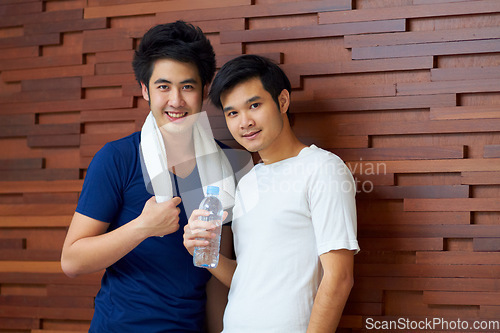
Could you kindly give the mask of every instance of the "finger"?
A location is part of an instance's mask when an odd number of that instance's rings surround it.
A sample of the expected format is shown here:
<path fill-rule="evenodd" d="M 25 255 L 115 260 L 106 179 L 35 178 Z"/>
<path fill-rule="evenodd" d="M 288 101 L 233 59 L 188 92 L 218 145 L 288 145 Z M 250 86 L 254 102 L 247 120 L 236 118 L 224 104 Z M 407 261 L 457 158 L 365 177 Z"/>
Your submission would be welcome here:
<path fill-rule="evenodd" d="M 188 225 L 191 230 L 192 233 L 193 231 L 194 230 L 211 230 L 215 228 L 216 227 L 212 222 L 196 220 L 192 220 L 194 221 L 190 221 Z"/>
<path fill-rule="evenodd" d="M 225 221 L 226 217 L 227 219 L 228 213 L 227 211 L 226 211 L 223 212 L 222 221 Z"/>
<path fill-rule="evenodd" d="M 169 201 L 175 206 L 176 206 L 180 204 L 182 200 L 180 197 L 174 197 Z"/>

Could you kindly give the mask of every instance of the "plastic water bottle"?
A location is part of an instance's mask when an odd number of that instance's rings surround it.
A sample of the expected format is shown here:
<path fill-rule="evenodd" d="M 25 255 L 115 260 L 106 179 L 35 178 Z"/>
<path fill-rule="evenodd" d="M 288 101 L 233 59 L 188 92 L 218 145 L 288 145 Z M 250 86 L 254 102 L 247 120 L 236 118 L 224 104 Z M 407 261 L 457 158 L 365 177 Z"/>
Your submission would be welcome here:
<path fill-rule="evenodd" d="M 193 258 L 194 265 L 198 267 L 213 268 L 217 267 L 219 259 L 220 240 L 222 224 L 223 208 L 222 204 L 218 197 L 219 193 L 219 187 L 215 186 L 207 186 L 207 195 L 200 204 L 199 209 L 210 211 L 210 216 L 200 216 L 198 220 L 211 222 L 217 227 L 210 231 L 218 235 L 214 238 L 209 240 L 210 241 L 209 245 L 202 247 L 195 247 Z"/>

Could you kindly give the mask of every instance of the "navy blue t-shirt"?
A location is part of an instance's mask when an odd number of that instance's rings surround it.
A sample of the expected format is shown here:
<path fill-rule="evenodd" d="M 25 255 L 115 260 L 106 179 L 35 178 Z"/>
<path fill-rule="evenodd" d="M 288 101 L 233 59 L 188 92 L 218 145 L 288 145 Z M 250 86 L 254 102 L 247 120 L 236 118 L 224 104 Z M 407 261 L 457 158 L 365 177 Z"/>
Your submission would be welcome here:
<path fill-rule="evenodd" d="M 192 210 L 197 208 L 203 197 L 198 171 L 196 167 L 192 174 L 184 179 L 172 175 L 172 183 L 176 191 L 183 201 L 179 206 L 181 210 L 178 232 L 161 237 L 151 237 L 145 240 L 129 253 L 106 270 L 101 283 L 101 288 L 95 299 L 95 311 L 89 332 L 203 332 L 206 299 L 205 286 L 211 275 L 207 270 L 195 267 L 191 256 L 183 245 L 183 229 Z M 106 144 L 95 156 L 89 166 L 76 211 L 84 215 L 110 224 L 108 231 L 115 229 L 138 217 L 141 213 L 147 200 L 152 196 L 146 189 L 141 167 L 139 144 L 140 144 L 140 131 L 122 139 Z M 189 198 L 181 197 L 189 191 Z"/>

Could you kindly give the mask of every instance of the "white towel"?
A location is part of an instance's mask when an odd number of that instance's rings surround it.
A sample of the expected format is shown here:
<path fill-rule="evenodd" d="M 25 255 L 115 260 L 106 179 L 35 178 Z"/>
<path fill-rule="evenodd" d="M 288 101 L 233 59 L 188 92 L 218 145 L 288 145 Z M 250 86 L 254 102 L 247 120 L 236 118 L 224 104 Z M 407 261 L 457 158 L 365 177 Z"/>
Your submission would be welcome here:
<path fill-rule="evenodd" d="M 193 126 L 193 138 L 196 160 L 204 195 L 207 193 L 207 186 L 219 186 L 219 197 L 225 210 L 234 207 L 235 183 L 234 174 L 231 165 L 223 151 L 215 141 L 211 130 L 206 112 L 204 111 L 196 115 L 197 119 Z M 143 177 L 152 181 L 152 187 L 156 197 L 157 202 L 167 201 L 173 197 L 173 192 L 171 180 L 168 168 L 167 157 L 163 137 L 151 111 L 146 119 L 141 131 L 141 140 L 140 147 L 143 160 L 148 177 Z"/>

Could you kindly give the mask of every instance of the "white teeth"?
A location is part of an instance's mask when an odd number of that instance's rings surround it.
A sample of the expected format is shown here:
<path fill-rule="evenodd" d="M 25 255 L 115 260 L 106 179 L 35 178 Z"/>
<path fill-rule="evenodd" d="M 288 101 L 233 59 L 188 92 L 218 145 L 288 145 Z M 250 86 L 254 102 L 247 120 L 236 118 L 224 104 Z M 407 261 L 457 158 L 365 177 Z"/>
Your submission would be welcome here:
<path fill-rule="evenodd" d="M 173 113 L 167 112 L 168 116 L 172 117 L 173 118 L 179 118 L 183 117 L 188 113 Z"/>

